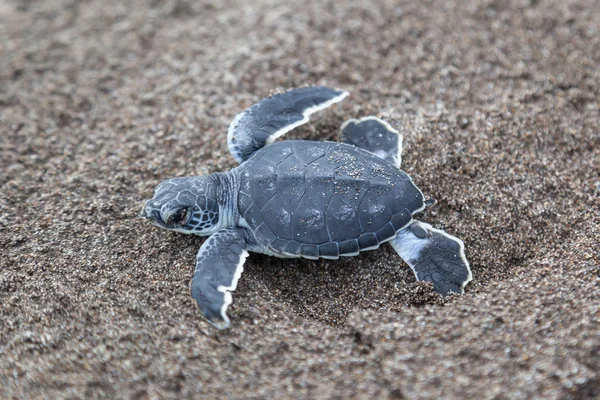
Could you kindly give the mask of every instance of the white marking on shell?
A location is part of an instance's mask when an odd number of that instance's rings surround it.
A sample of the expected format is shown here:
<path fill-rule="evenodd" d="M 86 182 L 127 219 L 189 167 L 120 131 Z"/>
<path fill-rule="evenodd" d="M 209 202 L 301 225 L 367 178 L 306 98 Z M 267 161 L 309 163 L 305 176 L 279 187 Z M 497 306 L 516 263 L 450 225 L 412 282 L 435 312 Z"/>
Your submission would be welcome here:
<path fill-rule="evenodd" d="M 352 253 L 340 254 L 340 256 L 349 257 L 351 257 L 356 256 L 360 254 L 360 252 L 354 252 Z"/>

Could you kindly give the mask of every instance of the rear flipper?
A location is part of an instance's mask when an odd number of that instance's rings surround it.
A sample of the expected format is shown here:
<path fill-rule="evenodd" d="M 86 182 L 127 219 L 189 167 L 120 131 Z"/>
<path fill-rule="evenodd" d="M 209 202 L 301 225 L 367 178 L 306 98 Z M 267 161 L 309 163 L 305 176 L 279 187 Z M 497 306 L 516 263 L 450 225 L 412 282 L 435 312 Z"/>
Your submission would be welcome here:
<path fill-rule="evenodd" d="M 439 293 L 445 295 L 451 292 L 463 293 L 465 285 L 473 278 L 465 255 L 463 242 L 459 239 L 433 227 L 429 224 L 414 220 L 408 227 L 397 232 L 397 237 L 390 242 L 396 251 L 411 268 L 418 280 L 432 282 Z"/>
<path fill-rule="evenodd" d="M 345 143 L 367 150 L 379 157 L 387 161 L 396 165 L 400 168 L 403 137 L 398 131 L 393 128 L 386 122 L 374 116 L 368 116 L 359 120 L 351 119 L 345 122 L 341 127 L 341 136 L 340 140 Z"/>

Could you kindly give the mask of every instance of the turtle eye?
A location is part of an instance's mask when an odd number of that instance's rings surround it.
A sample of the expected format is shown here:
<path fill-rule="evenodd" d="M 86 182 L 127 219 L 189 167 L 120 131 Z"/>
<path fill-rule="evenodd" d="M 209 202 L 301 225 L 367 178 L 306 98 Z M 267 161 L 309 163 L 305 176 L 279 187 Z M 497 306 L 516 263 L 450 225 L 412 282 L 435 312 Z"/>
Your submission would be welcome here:
<path fill-rule="evenodd" d="M 179 226 L 180 225 L 184 225 L 187 221 L 189 212 L 189 208 L 184 207 L 179 210 L 170 216 L 168 223 L 170 224 Z"/>

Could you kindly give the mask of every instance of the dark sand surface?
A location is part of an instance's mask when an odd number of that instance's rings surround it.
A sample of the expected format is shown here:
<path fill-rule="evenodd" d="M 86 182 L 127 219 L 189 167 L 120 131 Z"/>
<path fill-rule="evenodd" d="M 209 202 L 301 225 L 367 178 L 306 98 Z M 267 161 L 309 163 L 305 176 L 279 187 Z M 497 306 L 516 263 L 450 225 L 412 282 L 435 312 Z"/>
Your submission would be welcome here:
<path fill-rule="evenodd" d="M 600 397 L 600 143 L 600 3 L 596 1 L 377 1 L 375 7 L 362 1 L 288 3 L 273 1 L 3 1 L 0 7 L 0 398 L 308 398 L 543 398 L 578 399 Z M 235 114 L 272 91 L 306 84 L 324 84 L 349 90 L 352 96 L 288 136 L 296 138 L 335 139 L 343 120 L 376 113 L 405 133 L 404 168 L 436 203 L 421 218 L 464 239 L 474 278 L 465 295 L 441 299 L 429 285 L 418 283 L 389 246 L 340 261 L 283 260 L 252 254 L 234 297 L 231 329 L 219 333 L 201 319 L 188 292 L 196 251 L 204 239 L 159 230 L 137 217 L 141 205 L 159 181 L 175 175 L 207 174 L 236 166 L 226 147 L 226 127 Z"/>

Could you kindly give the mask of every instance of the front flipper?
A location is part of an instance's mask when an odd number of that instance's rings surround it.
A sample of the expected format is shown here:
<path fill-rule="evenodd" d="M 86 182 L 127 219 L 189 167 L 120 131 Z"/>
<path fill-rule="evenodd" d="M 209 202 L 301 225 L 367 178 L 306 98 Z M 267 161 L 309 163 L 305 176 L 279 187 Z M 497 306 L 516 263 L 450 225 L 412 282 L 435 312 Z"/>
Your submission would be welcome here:
<path fill-rule="evenodd" d="M 243 269 L 244 261 L 248 255 L 246 242 L 242 228 L 227 228 L 219 231 L 209 237 L 201 247 L 197 256 L 196 268 L 191 286 L 191 293 L 209 323 L 219 329 L 224 329 L 229 326 L 230 321 L 226 313 L 227 308 L 232 302 L 231 292 L 235 290 Z"/>
<path fill-rule="evenodd" d="M 379 157 L 398 166 L 400 169 L 401 163 L 401 156 L 403 140 L 403 136 L 386 122 L 374 116 L 368 116 L 359 120 L 351 119 L 342 124 L 341 129 L 341 141 L 369 151 Z"/>
<path fill-rule="evenodd" d="M 252 106 L 236 116 L 228 128 L 228 147 L 234 158 L 240 163 L 246 160 L 257 150 L 263 147 L 289 131 L 307 122 L 310 115 L 344 99 L 348 94 L 348 92 L 319 86 L 293 89 L 262 100 Z"/>
<path fill-rule="evenodd" d="M 473 278 L 465 255 L 463 241 L 440 230 L 433 228 L 429 224 L 414 220 L 408 227 L 397 232 L 396 238 L 391 241 L 393 247 L 406 263 L 410 266 L 418 280 L 432 282 L 439 293 L 445 295 L 451 292 L 463 293 L 465 285 Z"/>

